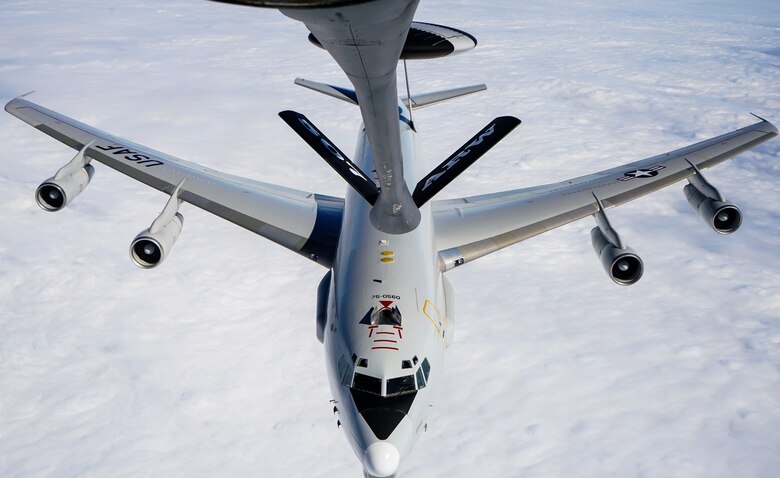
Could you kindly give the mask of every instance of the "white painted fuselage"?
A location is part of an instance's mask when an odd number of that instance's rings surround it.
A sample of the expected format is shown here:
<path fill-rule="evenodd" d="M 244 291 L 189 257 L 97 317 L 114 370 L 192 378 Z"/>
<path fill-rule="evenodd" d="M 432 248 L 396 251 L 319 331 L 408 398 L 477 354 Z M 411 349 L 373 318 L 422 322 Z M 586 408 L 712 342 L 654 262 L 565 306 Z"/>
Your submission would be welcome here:
<path fill-rule="evenodd" d="M 342 427 L 369 476 L 386 476 L 393 475 L 421 432 L 427 427 L 426 418 L 433 400 L 433 392 L 441 377 L 443 350 L 452 332 L 448 326 L 444 278 L 439 267 L 430 207 L 426 205 L 421 208 L 421 223 L 415 230 L 404 234 L 394 235 L 378 231 L 368 218 L 372 206 L 350 188 L 346 195 L 341 237 L 331 280 L 324 339 L 330 383 Z M 400 121 L 404 176 L 411 188 L 428 171 L 421 159 L 416 133 L 405 121 Z M 367 171 L 372 171 L 371 149 L 361 126 L 355 155 L 356 163 Z M 403 116 L 408 117 L 408 112 L 402 104 Z"/>

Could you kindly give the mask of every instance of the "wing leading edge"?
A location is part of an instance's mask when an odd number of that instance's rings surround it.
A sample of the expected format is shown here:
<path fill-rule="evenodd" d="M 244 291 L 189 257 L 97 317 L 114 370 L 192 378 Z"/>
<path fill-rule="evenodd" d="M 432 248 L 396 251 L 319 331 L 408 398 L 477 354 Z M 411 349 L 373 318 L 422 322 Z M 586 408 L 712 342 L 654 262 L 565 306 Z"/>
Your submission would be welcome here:
<path fill-rule="evenodd" d="M 306 192 L 225 174 L 191 163 L 114 136 L 21 98 L 16 98 L 5 106 L 6 111 L 41 131 L 76 150 L 82 150 L 86 145 L 85 155 L 158 190 L 171 194 L 177 185 L 186 180 L 178 198 L 253 232 L 327 267 L 331 267 L 337 246 L 343 211 L 343 199 Z"/>
<path fill-rule="evenodd" d="M 602 202 L 605 208 L 617 206 L 687 178 L 695 173 L 694 166 L 699 169 L 709 168 L 776 136 L 779 130 L 766 120 L 677 150 L 596 173 L 553 184 L 471 197 L 433 202 L 434 222 L 442 270 L 447 270 L 534 236 L 593 214 L 599 210 L 598 201 Z"/>

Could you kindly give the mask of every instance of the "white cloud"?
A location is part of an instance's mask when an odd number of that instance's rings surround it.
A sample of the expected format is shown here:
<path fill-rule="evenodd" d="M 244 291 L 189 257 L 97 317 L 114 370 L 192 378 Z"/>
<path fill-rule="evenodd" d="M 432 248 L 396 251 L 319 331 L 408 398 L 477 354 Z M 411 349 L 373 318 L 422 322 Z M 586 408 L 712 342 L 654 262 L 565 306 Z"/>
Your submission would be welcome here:
<path fill-rule="evenodd" d="M 183 235 L 165 265 L 151 271 L 136 270 L 126 253 L 130 240 L 156 217 L 166 198 L 100 166 L 91 186 L 65 211 L 48 215 L 34 205 L 33 189 L 73 155 L 71 151 L 6 114 L 0 117 L 0 138 L 0 390 L 0 474 L 5 476 L 136 475 L 211 476 L 359 476 L 360 467 L 331 415 L 322 351 L 314 336 L 314 290 L 324 271 L 254 235 L 188 207 Z M 707 174 L 746 213 L 744 227 L 730 238 L 713 234 L 688 208 L 679 185 L 613 211 L 611 221 L 646 261 L 645 278 L 630 289 L 612 285 L 590 248 L 587 220 L 527 241 L 450 273 L 458 295 L 457 338 L 448 352 L 443 389 L 429 429 L 403 468 L 404 476 L 773 476 L 779 463 L 780 268 L 778 166 L 780 143 L 777 139 Z M 497 115 L 513 114 L 525 120 L 522 126 L 444 192 L 448 196 L 475 194 L 558 180 L 656 154 L 751 123 L 748 110 L 780 122 L 780 10 L 774 2 L 660 3 L 652 6 L 610 3 L 506 2 L 422 3 L 417 19 L 452 25 L 474 33 L 481 43 L 473 52 L 439 61 L 409 63 L 415 92 L 487 81 L 488 93 L 418 112 L 415 118 L 432 165 Z M 342 195 L 344 184 L 275 116 L 277 111 L 295 107 L 311 117 L 344 151 L 351 151 L 358 119 L 354 108 L 291 85 L 296 76 L 344 84 L 343 78 L 326 54 L 308 44 L 303 27 L 276 13 L 202 2 L 59 1 L 8 1 L 0 15 L 0 95 L 4 101 L 35 88 L 34 101 L 113 133 L 224 171 L 333 195 Z"/>

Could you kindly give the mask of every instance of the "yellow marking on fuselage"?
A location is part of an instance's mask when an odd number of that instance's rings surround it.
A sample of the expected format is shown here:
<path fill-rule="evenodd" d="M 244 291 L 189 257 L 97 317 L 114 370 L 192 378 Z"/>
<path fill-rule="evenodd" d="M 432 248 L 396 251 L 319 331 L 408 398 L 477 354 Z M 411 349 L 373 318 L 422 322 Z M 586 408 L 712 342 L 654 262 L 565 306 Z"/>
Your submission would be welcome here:
<path fill-rule="evenodd" d="M 431 322 L 434 326 L 440 338 L 444 339 L 443 333 L 439 325 L 441 321 L 442 316 L 438 309 L 430 300 L 426 299 L 423 308 L 423 312 L 425 315 Z M 428 305 L 430 305 L 434 310 L 437 316 L 440 320 L 438 324 L 435 320 L 434 320 L 428 312 Z"/>

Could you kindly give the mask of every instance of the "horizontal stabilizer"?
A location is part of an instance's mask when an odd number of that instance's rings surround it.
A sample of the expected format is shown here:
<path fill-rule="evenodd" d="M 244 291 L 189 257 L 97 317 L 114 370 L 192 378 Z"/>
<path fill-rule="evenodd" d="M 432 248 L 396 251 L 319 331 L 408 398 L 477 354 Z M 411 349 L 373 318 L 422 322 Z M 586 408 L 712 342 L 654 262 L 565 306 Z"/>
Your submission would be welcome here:
<path fill-rule="evenodd" d="M 449 157 L 418 183 L 412 196 L 416 205 L 420 207 L 439 192 L 521 123 L 519 119 L 509 116 L 502 116 L 495 119 Z"/>
<path fill-rule="evenodd" d="M 411 95 L 411 105 L 413 109 L 417 109 L 445 101 L 462 96 L 486 90 L 487 88 L 485 84 L 475 85 L 462 87 L 415 95 Z M 403 101 L 408 104 L 408 99 L 403 97 Z"/>
<path fill-rule="evenodd" d="M 310 89 L 355 105 L 358 105 L 357 94 L 352 90 L 348 89 L 326 84 L 300 78 L 296 78 L 293 83 Z"/>
<path fill-rule="evenodd" d="M 375 183 L 319 130 L 303 115 L 294 111 L 287 110 L 279 113 L 280 117 L 311 147 L 354 189 L 372 205 L 377 201 L 379 191 Z"/>

